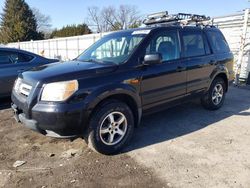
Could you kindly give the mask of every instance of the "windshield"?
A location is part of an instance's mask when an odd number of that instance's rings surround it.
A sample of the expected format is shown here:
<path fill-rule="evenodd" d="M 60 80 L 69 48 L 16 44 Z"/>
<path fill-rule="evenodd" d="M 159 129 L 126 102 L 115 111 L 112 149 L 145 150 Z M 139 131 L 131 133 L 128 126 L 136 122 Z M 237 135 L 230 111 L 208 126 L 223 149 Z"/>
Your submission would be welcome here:
<path fill-rule="evenodd" d="M 136 30 L 138 31 L 133 31 L 123 32 L 111 34 L 107 36 L 104 37 L 94 44 L 79 56 L 76 60 L 80 61 L 84 61 L 102 63 L 111 63 L 120 64 L 124 62 L 128 59 L 130 55 L 133 51 L 145 37 L 147 33 L 144 31 L 145 32 L 140 32 L 140 30 Z"/>

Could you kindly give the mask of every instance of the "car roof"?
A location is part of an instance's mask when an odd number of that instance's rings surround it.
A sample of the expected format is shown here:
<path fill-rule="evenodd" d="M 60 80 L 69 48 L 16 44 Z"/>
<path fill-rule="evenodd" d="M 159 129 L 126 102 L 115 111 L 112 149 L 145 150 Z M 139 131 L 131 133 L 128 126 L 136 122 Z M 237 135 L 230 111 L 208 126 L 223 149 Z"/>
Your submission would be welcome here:
<path fill-rule="evenodd" d="M 202 30 L 202 29 L 209 30 L 219 30 L 217 27 L 213 26 L 202 26 L 204 27 L 200 26 L 190 25 L 186 26 L 172 25 L 168 24 L 164 25 L 165 24 L 156 24 L 158 25 L 145 26 L 138 28 L 129 29 L 125 30 L 120 30 L 112 33 L 110 34 L 123 33 L 136 31 L 145 30 L 151 30 L 149 31 L 157 30 L 163 28 L 169 28 L 174 29 L 172 28 L 179 29 L 187 29 Z"/>
<path fill-rule="evenodd" d="M 137 28 L 135 28 L 124 30 L 116 31 L 119 32 L 130 32 L 144 30 L 153 30 L 159 28 L 167 28 L 165 27 L 174 28 L 182 28 L 180 26 L 176 26 L 170 25 L 167 26 L 163 25 L 159 25 L 155 26 L 156 25 L 152 26 L 145 26 Z"/>
<path fill-rule="evenodd" d="M 165 24 L 167 25 L 162 24 L 158 24 L 158 25 L 147 26 L 140 29 L 151 29 L 151 30 L 159 28 L 170 28 L 185 29 L 209 29 L 220 30 L 217 27 L 208 25 L 209 26 L 201 26 L 189 25 L 185 26 L 173 25 L 168 24 L 170 25 Z"/>
<path fill-rule="evenodd" d="M 111 33 L 108 35 L 106 36 L 119 34 L 123 33 L 127 33 L 131 32 L 131 33 L 135 31 L 140 31 L 147 30 L 151 31 L 160 29 L 161 28 L 166 28 L 166 27 L 166 26 L 152 26 L 149 27 L 145 26 L 146 27 L 133 28 L 122 30 L 115 31 Z M 171 28 L 180 28 L 182 27 L 176 26 L 168 26 L 167 27 L 168 27 Z"/>
<path fill-rule="evenodd" d="M 4 47 L 0 47 L 0 52 L 2 50 L 14 52 L 18 52 L 33 56 L 40 57 L 41 58 L 45 58 L 37 54 L 23 50 L 15 48 Z"/>

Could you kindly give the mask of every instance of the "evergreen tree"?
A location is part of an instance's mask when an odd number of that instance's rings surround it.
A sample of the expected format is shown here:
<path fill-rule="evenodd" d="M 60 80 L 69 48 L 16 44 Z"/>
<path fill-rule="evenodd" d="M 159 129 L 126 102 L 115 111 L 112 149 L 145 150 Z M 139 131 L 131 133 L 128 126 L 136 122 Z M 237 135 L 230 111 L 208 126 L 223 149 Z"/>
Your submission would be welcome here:
<path fill-rule="evenodd" d="M 81 24 L 77 25 L 69 25 L 65 26 L 61 29 L 57 30 L 56 28 L 53 32 L 52 31 L 51 38 L 64 37 L 76 36 L 81 35 L 88 34 L 92 33 L 88 26 L 85 24 Z"/>
<path fill-rule="evenodd" d="M 37 24 L 36 19 L 32 11 L 28 5 L 24 0 L 6 0 L 4 6 L 3 13 L 1 16 L 0 38 L 0 42 L 5 43 L 21 41 L 25 41 L 43 39 L 43 34 L 39 32 L 37 32 Z"/>

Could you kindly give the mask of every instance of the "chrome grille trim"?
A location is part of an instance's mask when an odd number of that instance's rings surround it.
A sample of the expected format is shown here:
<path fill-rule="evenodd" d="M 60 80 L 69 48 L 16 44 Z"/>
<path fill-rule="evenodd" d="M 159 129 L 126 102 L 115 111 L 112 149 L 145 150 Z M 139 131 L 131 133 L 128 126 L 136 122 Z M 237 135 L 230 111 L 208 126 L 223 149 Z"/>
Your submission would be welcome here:
<path fill-rule="evenodd" d="M 20 93 L 28 97 L 32 88 L 33 87 L 27 84 L 23 83 L 22 83 L 19 88 Z"/>
<path fill-rule="evenodd" d="M 23 82 L 23 79 L 19 78 L 18 78 L 15 83 L 14 89 L 16 93 L 23 96 L 28 97 L 32 89 L 32 86 Z"/>

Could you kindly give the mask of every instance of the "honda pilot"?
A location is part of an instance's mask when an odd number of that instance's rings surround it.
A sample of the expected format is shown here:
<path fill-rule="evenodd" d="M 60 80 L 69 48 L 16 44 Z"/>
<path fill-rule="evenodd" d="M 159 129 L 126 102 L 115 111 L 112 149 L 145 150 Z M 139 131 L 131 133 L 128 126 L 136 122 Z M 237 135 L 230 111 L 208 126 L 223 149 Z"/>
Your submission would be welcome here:
<path fill-rule="evenodd" d="M 222 107 L 228 90 L 229 82 L 234 78 L 233 65 L 233 56 L 223 35 L 219 29 L 211 25 L 198 24 L 203 17 L 189 15 L 189 21 L 195 21 L 195 24 L 180 24 L 182 20 L 179 13 L 174 19 L 170 15 L 150 17 L 146 27 L 115 32 L 105 36 L 94 44 L 73 61 L 62 63 L 55 63 L 37 67 L 25 72 L 21 73 L 15 83 L 12 94 L 12 106 L 16 120 L 25 126 L 44 135 L 61 138 L 83 137 L 91 148 L 103 154 L 113 154 L 119 152 L 130 141 L 135 127 L 139 125 L 141 120 L 144 115 L 169 107 L 194 98 L 200 98 L 203 106 L 210 110 L 216 110 Z"/>

